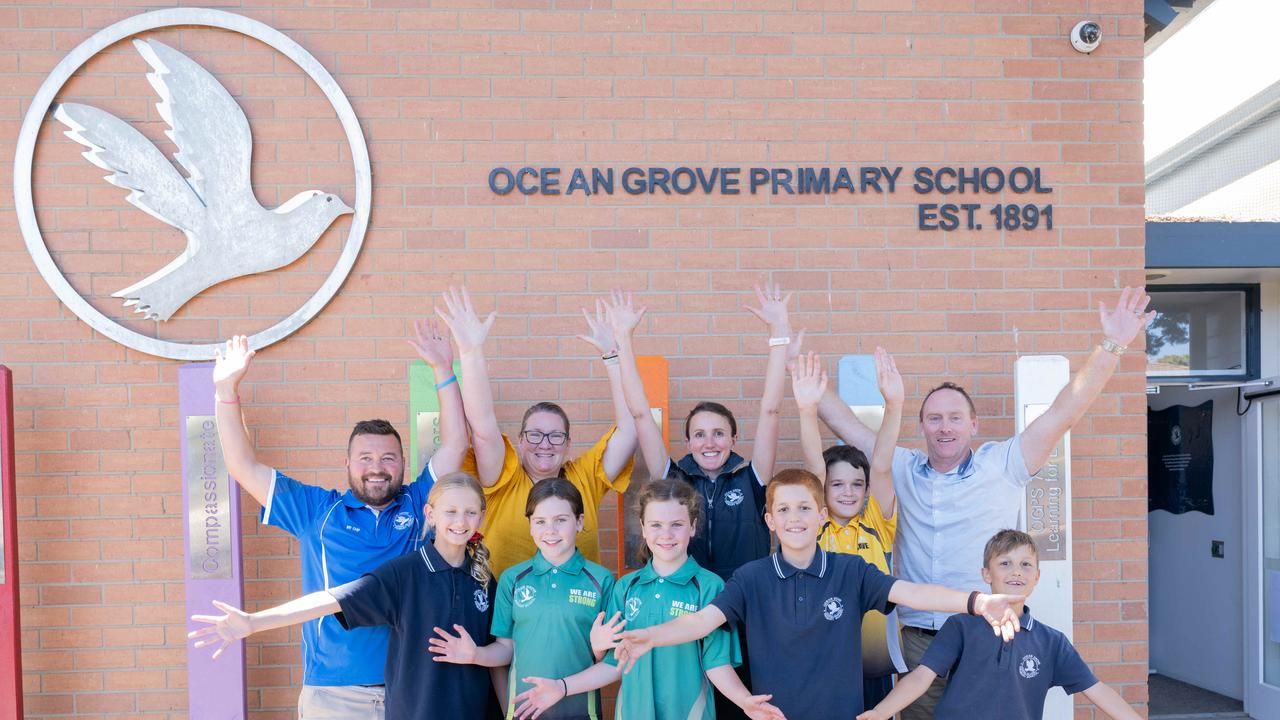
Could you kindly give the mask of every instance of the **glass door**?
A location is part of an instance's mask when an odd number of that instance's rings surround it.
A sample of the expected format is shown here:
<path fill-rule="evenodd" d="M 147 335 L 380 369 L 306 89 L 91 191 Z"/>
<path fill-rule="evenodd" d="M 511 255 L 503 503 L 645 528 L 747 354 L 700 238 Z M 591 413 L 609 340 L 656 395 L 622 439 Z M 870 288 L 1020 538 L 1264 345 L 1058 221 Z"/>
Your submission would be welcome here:
<path fill-rule="evenodd" d="M 1246 548 L 1245 587 L 1245 711 L 1254 718 L 1280 718 L 1280 395 L 1255 398 L 1248 414 L 1245 472 L 1245 544 Z"/>

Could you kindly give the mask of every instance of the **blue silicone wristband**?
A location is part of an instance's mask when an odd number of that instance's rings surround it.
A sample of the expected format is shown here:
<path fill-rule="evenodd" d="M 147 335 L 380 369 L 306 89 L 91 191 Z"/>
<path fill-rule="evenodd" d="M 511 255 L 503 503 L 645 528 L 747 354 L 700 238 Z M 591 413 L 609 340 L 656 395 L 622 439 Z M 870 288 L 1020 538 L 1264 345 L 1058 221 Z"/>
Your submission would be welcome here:
<path fill-rule="evenodd" d="M 440 390 L 457 381 L 457 376 L 458 375 L 454 374 L 444 381 L 435 384 L 435 389 Z"/>

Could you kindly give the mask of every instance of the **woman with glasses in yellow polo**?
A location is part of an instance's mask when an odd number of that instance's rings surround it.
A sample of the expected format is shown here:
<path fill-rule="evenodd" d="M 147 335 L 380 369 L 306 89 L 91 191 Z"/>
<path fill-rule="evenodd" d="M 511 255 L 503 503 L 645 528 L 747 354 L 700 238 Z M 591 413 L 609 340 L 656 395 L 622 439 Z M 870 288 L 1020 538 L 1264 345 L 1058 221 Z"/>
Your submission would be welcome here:
<path fill-rule="evenodd" d="M 623 397 L 616 345 L 611 327 L 604 316 L 604 304 L 598 301 L 595 315 L 585 312 L 589 334 L 577 336 L 599 350 L 609 384 L 617 424 L 580 456 L 570 459 L 570 422 L 564 410 L 555 402 L 538 402 L 526 410 L 515 443 L 499 430 L 482 346 L 497 313 L 480 320 L 465 289 L 451 289 L 444 296 L 445 309 L 436 311 L 450 328 L 458 347 L 462 370 L 462 397 L 470 429 L 473 449 L 464 462 L 463 469 L 476 475 L 483 486 L 488 507 L 482 530 L 495 576 L 535 555 L 536 550 L 525 514 L 526 501 L 535 483 L 548 478 L 564 477 L 578 489 L 584 500 L 584 527 L 577 546 L 588 560 L 599 563 L 598 506 L 609 489 L 622 493 L 628 486 L 637 443 L 635 424 Z"/>

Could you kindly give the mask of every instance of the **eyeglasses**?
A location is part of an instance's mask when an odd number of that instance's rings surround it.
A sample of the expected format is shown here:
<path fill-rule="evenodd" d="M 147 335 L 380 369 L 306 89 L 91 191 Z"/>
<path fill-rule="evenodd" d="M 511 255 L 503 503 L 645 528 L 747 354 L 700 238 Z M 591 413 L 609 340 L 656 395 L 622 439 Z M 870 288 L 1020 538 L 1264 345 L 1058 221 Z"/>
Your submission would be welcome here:
<path fill-rule="evenodd" d="M 557 431 L 549 433 L 533 430 L 526 430 L 521 433 L 522 437 L 529 443 L 533 445 L 540 445 L 545 438 L 551 446 L 559 446 L 565 444 L 569 437 L 567 433 Z"/>

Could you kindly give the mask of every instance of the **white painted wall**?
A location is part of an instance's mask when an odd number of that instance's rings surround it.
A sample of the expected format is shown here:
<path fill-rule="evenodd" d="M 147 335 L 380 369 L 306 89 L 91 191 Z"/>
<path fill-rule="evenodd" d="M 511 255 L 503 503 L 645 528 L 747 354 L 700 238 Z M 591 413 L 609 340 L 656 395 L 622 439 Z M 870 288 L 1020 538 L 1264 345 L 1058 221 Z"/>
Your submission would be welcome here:
<path fill-rule="evenodd" d="M 1194 512 L 1175 515 L 1160 510 L 1149 514 L 1150 562 L 1149 572 L 1150 664 L 1155 672 L 1237 699 L 1243 698 L 1243 685 L 1242 464 L 1242 422 L 1235 412 L 1236 389 L 1190 391 L 1178 386 L 1163 386 L 1159 394 L 1149 397 L 1149 408 L 1157 410 L 1176 405 L 1194 406 L 1213 399 L 1214 491 L 1215 516 Z M 1211 540 L 1225 540 L 1225 559 L 1211 558 L 1210 549 Z"/>

